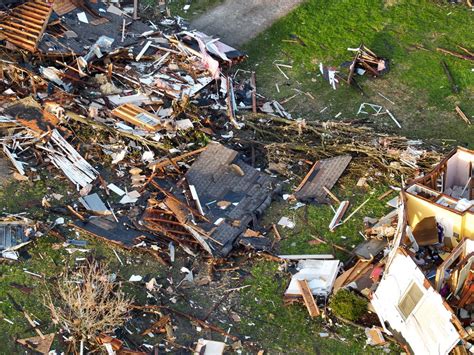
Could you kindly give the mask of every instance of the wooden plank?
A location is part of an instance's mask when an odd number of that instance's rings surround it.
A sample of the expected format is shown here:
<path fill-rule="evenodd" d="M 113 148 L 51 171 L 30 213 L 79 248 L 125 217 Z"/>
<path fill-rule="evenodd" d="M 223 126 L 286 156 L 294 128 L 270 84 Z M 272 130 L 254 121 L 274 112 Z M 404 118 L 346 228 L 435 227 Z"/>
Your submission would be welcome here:
<path fill-rule="evenodd" d="M 459 116 L 469 125 L 471 125 L 471 122 L 470 121 L 464 113 L 459 106 L 456 105 L 455 109 Z"/>
<path fill-rule="evenodd" d="M 9 25 L 11 26 L 16 25 L 14 26 L 20 27 L 31 33 L 38 34 L 40 33 L 42 26 L 33 23 L 29 23 L 29 22 L 19 18 L 15 18 L 10 20 L 10 19 L 5 20 L 4 23 Z"/>
<path fill-rule="evenodd" d="M 336 203 L 341 204 L 341 202 L 329 189 L 324 186 L 322 187 L 323 189 Z"/>
<path fill-rule="evenodd" d="M 316 168 L 316 167 L 320 165 L 320 163 L 318 160 L 312 167 L 300 183 L 296 189 L 295 192 L 298 192 L 305 184 L 313 172 Z"/>
<path fill-rule="evenodd" d="M 389 189 L 391 190 L 389 190 L 385 192 L 377 198 L 380 201 L 387 197 L 388 196 L 396 190 Z"/>
<path fill-rule="evenodd" d="M 20 29 L 6 25 L 7 24 L 4 24 L 0 25 L 4 28 L 19 34 L 22 35 L 32 38 L 36 40 L 37 36 L 38 35 L 36 35 L 29 33 L 23 29 Z M 8 37 L 8 34 L 7 35 Z"/>
<path fill-rule="evenodd" d="M 25 4 L 25 7 L 31 10 L 32 11 L 38 11 L 41 13 L 47 14 L 49 11 L 50 6 L 44 6 L 44 4 L 40 3 L 30 2 Z"/>
<path fill-rule="evenodd" d="M 9 32 L 4 32 L 4 34 L 7 39 L 12 38 L 19 42 L 20 43 L 25 43 L 34 47 L 36 46 L 36 41 L 32 41 L 20 36 L 14 34 Z"/>
<path fill-rule="evenodd" d="M 2 26 L 3 28 L 5 24 L 22 30 L 28 32 L 37 36 L 41 31 L 41 26 L 38 26 L 33 24 L 29 24 L 25 25 L 23 21 L 19 21 L 22 23 L 16 22 L 20 19 L 15 19 L 16 21 L 14 22 L 6 20 Z"/>
<path fill-rule="evenodd" d="M 162 169 L 167 166 L 169 165 L 173 165 L 182 160 L 200 153 L 204 151 L 208 147 L 204 147 L 190 152 L 188 152 L 176 157 L 163 160 L 159 160 L 151 163 L 149 164 L 149 168 L 154 169 Z"/>
<path fill-rule="evenodd" d="M 305 304 L 308 311 L 308 312 L 312 318 L 320 316 L 320 312 L 308 284 L 307 280 L 298 280 L 298 285 L 300 289 Z"/>
<path fill-rule="evenodd" d="M 42 24 L 44 20 L 44 16 L 43 16 L 40 14 L 35 13 L 30 10 L 23 8 L 18 8 L 13 11 L 16 14 L 33 21 L 39 24 Z"/>
<path fill-rule="evenodd" d="M 9 38 L 8 41 L 9 42 L 14 45 L 20 48 L 22 48 L 30 51 L 33 52 L 35 51 L 35 47 L 24 43 L 20 41 L 18 41 L 14 39 Z"/>

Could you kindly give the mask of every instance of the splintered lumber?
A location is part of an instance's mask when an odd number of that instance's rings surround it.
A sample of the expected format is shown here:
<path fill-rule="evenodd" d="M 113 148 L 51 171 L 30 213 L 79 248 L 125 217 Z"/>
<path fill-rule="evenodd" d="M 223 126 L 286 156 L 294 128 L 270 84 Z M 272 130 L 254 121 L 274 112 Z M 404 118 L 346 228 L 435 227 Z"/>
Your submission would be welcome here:
<path fill-rule="evenodd" d="M 14 8 L 10 15 L 0 25 L 0 36 L 4 38 L 9 42 L 18 47 L 34 53 L 37 49 L 37 47 L 42 38 L 52 12 L 52 5 L 39 1 L 30 1 Z"/>
<path fill-rule="evenodd" d="M 152 147 L 159 149 L 168 153 L 168 149 L 165 148 L 162 143 L 157 142 L 150 139 L 147 139 L 132 133 L 127 132 L 120 130 L 115 129 L 104 124 L 87 118 L 83 116 L 77 114 L 71 111 L 67 111 L 67 116 L 71 119 L 78 122 L 88 125 L 95 129 L 102 131 L 106 131 L 112 134 L 117 134 L 119 135 Z"/>
<path fill-rule="evenodd" d="M 162 317 L 157 321 L 149 328 L 145 330 L 140 334 L 143 336 L 152 333 L 159 332 L 161 328 L 163 328 L 170 320 L 170 316 L 168 315 L 166 315 Z"/>
<path fill-rule="evenodd" d="M 143 311 L 150 311 L 154 313 L 158 310 L 163 309 L 194 322 L 198 323 L 202 327 L 204 328 L 220 334 L 233 340 L 234 341 L 238 341 L 240 338 L 227 332 L 221 328 L 212 324 L 206 322 L 192 315 L 188 314 L 167 306 L 149 305 L 147 306 L 131 306 L 135 309 Z"/>
<path fill-rule="evenodd" d="M 162 169 L 168 166 L 169 165 L 175 165 L 176 163 L 200 153 L 204 151 L 208 147 L 203 147 L 190 152 L 188 152 L 173 158 L 164 159 L 149 163 L 149 168 L 151 169 Z"/>
<path fill-rule="evenodd" d="M 377 198 L 380 201 L 387 197 L 388 196 L 395 191 L 391 189 L 385 192 Z"/>
<path fill-rule="evenodd" d="M 48 151 L 48 155 L 52 162 L 57 168 L 61 169 L 70 180 L 76 184 L 84 187 L 91 183 L 99 176 L 99 172 L 82 157 L 62 136 L 55 128 L 51 133 L 49 142 L 47 146 L 42 148 Z"/>
<path fill-rule="evenodd" d="M 320 312 L 308 284 L 307 280 L 298 280 L 298 285 L 308 312 L 312 318 L 320 316 Z"/>
<path fill-rule="evenodd" d="M 471 125 L 471 122 L 470 121 L 458 105 L 457 107 L 456 105 L 455 109 L 459 116 L 469 125 Z"/>
<path fill-rule="evenodd" d="M 160 118 L 139 107 L 132 104 L 124 104 L 111 111 L 112 115 L 132 124 L 146 129 L 151 131 L 155 131 L 159 129 L 161 125 L 161 122 Z"/>
<path fill-rule="evenodd" d="M 273 222 L 272 227 L 275 237 L 276 240 L 280 240 L 282 239 L 277 227 Z"/>
<path fill-rule="evenodd" d="M 323 185 L 323 190 L 331 197 L 329 198 L 333 199 L 336 203 L 341 204 L 341 201 L 328 189 L 324 186 Z"/>

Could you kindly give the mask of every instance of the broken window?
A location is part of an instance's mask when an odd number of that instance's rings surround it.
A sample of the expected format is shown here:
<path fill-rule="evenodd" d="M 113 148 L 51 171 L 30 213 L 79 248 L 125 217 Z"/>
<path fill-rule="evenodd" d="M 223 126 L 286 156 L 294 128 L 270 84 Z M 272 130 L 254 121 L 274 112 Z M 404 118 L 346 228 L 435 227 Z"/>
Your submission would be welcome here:
<path fill-rule="evenodd" d="M 405 294 L 402 298 L 398 306 L 399 310 L 402 315 L 404 319 L 407 319 L 420 301 L 423 296 L 423 291 L 416 283 L 412 283 Z"/>

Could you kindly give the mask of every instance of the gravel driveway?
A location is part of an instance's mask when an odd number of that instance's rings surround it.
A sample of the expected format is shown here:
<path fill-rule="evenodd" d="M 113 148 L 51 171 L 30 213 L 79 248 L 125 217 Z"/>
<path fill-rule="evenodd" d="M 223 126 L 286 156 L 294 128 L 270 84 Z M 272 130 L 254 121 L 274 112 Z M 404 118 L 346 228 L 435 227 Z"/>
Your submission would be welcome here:
<path fill-rule="evenodd" d="M 275 21 L 289 12 L 305 0 L 226 0 L 224 3 L 214 8 L 191 22 L 191 27 L 202 31 L 210 35 L 221 38 L 223 42 L 233 46 L 240 46 L 254 37 L 267 28 Z"/>

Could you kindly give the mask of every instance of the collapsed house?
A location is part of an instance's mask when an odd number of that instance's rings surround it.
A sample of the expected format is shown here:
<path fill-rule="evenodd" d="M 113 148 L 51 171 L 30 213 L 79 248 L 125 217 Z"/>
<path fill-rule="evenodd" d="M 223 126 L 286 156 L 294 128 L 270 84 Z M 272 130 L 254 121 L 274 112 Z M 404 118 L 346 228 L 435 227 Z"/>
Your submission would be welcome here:
<path fill-rule="evenodd" d="M 471 326 L 474 312 L 474 237 L 472 233 L 473 223 L 469 222 L 472 215 L 472 186 L 471 181 L 474 152 L 461 148 L 452 151 L 432 172 L 411 182 L 401 193 L 397 210 L 398 218 L 397 229 L 390 241 L 390 253 L 374 266 L 380 270 L 369 285 L 371 292 L 367 293 L 385 331 L 417 354 L 447 354 L 454 350 L 464 352 L 472 347 L 473 333 Z"/>
<path fill-rule="evenodd" d="M 213 135 L 218 131 L 241 127 L 236 118 L 237 111 L 257 109 L 254 87 L 245 83 L 236 83 L 233 78 L 224 74 L 225 69 L 245 59 L 245 54 L 201 32 L 186 30 L 179 18 L 164 18 L 158 23 L 131 20 L 129 9 L 116 2 L 63 0 L 54 2 L 31 0 L 10 2 L 0 18 L 0 43 L 13 55 L 28 52 L 32 62 L 1 60 L 0 73 L 4 79 L 2 83 L 2 127 L 15 128 L 2 138 L 3 151 L 13 165 L 20 179 L 38 178 L 39 164 L 50 164 L 62 172 L 75 186 L 81 197 L 76 205 L 67 208 L 74 217 L 76 228 L 128 248 L 149 243 L 167 246 L 169 242 L 192 246 L 199 245 L 212 256 L 226 256 L 237 244 L 266 251 L 270 244 L 256 229 L 259 217 L 280 187 L 280 182 L 247 164 L 237 152 L 218 144 L 210 144 L 206 150 L 199 141 L 203 135 Z M 114 138 L 100 145 L 103 155 L 111 159 L 118 175 L 105 182 L 104 167 L 89 162 L 90 154 L 80 155 L 89 147 L 87 143 L 78 141 L 71 124 L 80 126 L 86 124 L 97 130 L 110 133 Z M 126 166 L 131 166 L 131 189 L 122 182 Z M 165 156 L 157 160 L 150 147 L 158 149 Z M 136 162 L 128 156 L 135 153 L 142 155 L 141 161 Z M 120 197 L 119 202 L 111 203 L 110 192 Z M 150 174 L 142 172 L 148 164 L 151 170 Z"/>
<path fill-rule="evenodd" d="M 474 151 L 459 147 L 447 155 L 433 171 L 411 182 L 405 190 L 408 224 L 411 228 L 418 244 L 423 245 L 439 242 L 449 243 L 453 247 L 463 238 L 474 239 Z"/>
<path fill-rule="evenodd" d="M 225 257 L 238 243 L 259 250 L 269 249 L 270 241 L 257 233 L 246 233 L 249 228 L 257 227 L 256 222 L 270 204 L 273 196 L 279 192 L 281 185 L 277 180 L 253 168 L 242 160 L 236 151 L 229 149 L 218 143 L 210 143 L 205 149 L 199 150 L 198 158 L 193 162 L 184 175 L 179 168 L 176 178 L 170 178 L 171 173 L 163 173 L 150 180 L 141 198 L 146 205 L 141 215 L 135 219 L 122 217 L 126 220 L 114 221 L 114 216 L 93 216 L 88 220 L 79 220 L 74 223 L 79 229 L 105 239 L 130 247 L 145 241 L 152 243 L 162 239 L 179 244 L 189 245 L 198 244 L 209 254 L 216 257 Z M 162 161 L 150 164 L 154 169 L 167 167 Z M 107 209 L 106 205 L 95 202 L 100 207 L 90 208 L 96 211 Z M 177 169 L 177 159 L 169 167 L 173 170 Z M 137 228 L 122 228 L 124 223 Z"/>
<path fill-rule="evenodd" d="M 429 173 L 412 181 L 400 192 L 400 196 L 387 203 L 396 208 L 375 223 L 369 217 L 365 220 L 367 227 L 365 233 L 367 239 L 353 250 L 356 257 L 334 281 L 334 293 L 341 288 L 348 288 L 368 298 L 379 319 L 381 328 L 373 328 L 378 331 L 382 330 L 393 338 L 409 352 L 417 354 L 436 354 L 465 353 L 473 347 L 474 333 L 472 329 L 472 321 L 474 313 L 474 237 L 472 233 L 473 221 L 472 183 L 474 152 L 463 148 L 457 148 L 450 153 Z"/>

